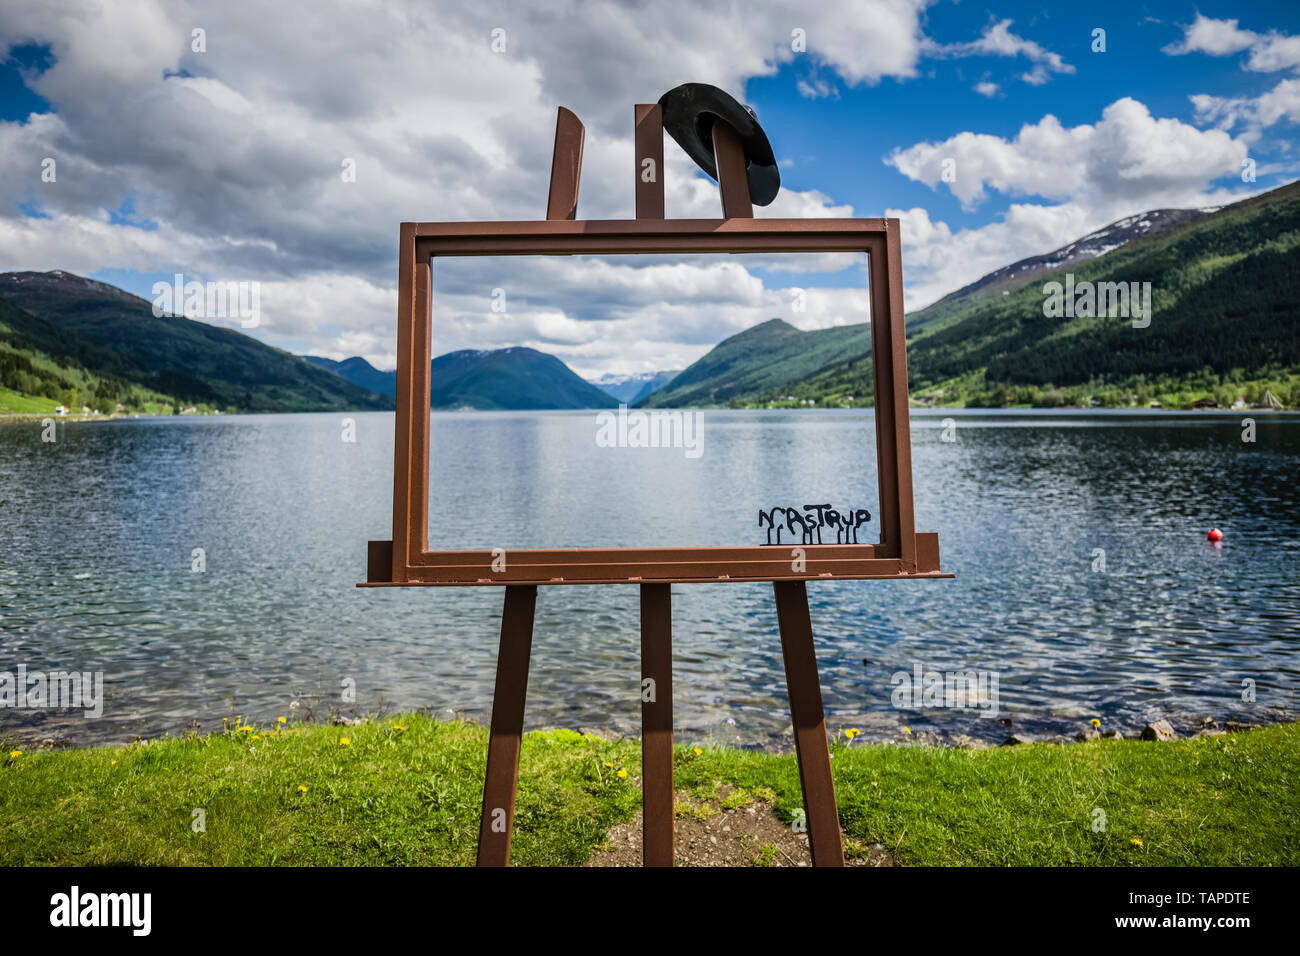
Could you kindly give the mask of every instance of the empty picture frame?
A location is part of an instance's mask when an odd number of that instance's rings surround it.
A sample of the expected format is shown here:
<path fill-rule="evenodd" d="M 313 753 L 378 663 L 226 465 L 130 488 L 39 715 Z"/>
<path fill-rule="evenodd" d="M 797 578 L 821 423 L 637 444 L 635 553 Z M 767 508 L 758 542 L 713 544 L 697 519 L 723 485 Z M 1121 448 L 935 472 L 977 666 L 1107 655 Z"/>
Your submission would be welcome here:
<path fill-rule="evenodd" d="M 635 220 L 562 220 L 450 223 L 402 223 L 400 230 L 398 345 L 392 540 L 369 542 L 367 586 L 466 586 L 626 583 L 742 582 L 941 577 L 937 535 L 914 531 L 910 434 L 899 225 L 897 219 L 766 219 L 682 220 L 644 218 Z M 878 543 L 761 545 L 733 547 L 512 549 L 504 558 L 490 550 L 428 550 L 431 349 L 432 345 L 432 260 L 437 257 L 810 252 L 863 252 L 868 256 L 880 536 Z"/>

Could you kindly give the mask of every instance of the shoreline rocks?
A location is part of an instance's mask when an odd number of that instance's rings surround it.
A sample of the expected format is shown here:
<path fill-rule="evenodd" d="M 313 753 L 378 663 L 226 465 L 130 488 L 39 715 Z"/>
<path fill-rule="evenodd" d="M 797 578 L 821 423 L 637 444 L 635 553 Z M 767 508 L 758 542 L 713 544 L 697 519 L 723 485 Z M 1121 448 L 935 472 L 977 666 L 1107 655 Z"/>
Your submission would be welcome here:
<path fill-rule="evenodd" d="M 1178 738 L 1172 726 L 1167 720 L 1161 719 L 1148 724 L 1141 733 L 1140 739 L 1151 741 L 1169 741 Z"/>

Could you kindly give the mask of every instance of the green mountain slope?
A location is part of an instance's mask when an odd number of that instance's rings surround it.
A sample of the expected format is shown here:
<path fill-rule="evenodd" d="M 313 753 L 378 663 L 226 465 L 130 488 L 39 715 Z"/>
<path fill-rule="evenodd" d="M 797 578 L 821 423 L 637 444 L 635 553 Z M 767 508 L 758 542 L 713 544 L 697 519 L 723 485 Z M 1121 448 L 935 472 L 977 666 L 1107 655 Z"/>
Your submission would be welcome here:
<path fill-rule="evenodd" d="M 66 346 L 75 348 L 77 360 L 91 371 L 111 375 L 182 402 L 249 411 L 293 411 L 392 407 L 389 401 L 291 355 L 238 332 L 177 316 L 154 317 L 151 303 L 103 283 L 58 271 L 47 273 L 21 272 L 0 274 L 0 299 L 45 321 L 45 326 L 28 328 L 27 348 L 48 353 Z M 63 347 L 51 338 L 64 333 Z"/>
<path fill-rule="evenodd" d="M 159 410 L 175 400 L 136 383 L 148 379 L 148 372 L 124 357 L 91 340 L 63 330 L 0 299 L 0 387 L 10 394 L 4 406 L 15 411 L 51 410 L 56 403 L 78 410 L 84 406 L 106 413 L 114 412 L 118 404 L 135 409 Z M 37 401 L 22 401 L 24 396 Z"/>
<path fill-rule="evenodd" d="M 1293 184 L 1127 244 L 1094 259 L 1043 275 L 1007 293 L 970 301 L 942 323 L 918 330 L 909 339 L 909 374 L 912 393 L 938 392 L 940 401 L 985 404 L 1075 402 L 1061 392 L 1071 388 L 1118 401 L 1122 392 L 1186 390 L 1230 400 L 1233 383 L 1268 378 L 1287 383 L 1300 365 L 1300 184 Z M 1135 329 L 1130 318 L 1045 318 L 1043 283 L 1064 280 L 1068 270 L 1076 282 L 1150 282 L 1153 311 L 1149 327 Z M 846 361 L 823 370 L 801 384 L 804 394 L 823 399 L 864 392 L 872 376 L 869 363 Z"/>
<path fill-rule="evenodd" d="M 472 408 L 480 410 L 591 409 L 618 407 L 616 399 L 582 379 L 558 358 L 527 347 L 517 347 L 495 350 L 464 350 L 443 354 L 431 362 L 431 405 L 435 408 Z"/>
<path fill-rule="evenodd" d="M 780 319 L 772 319 L 725 340 L 641 403 L 645 407 L 677 407 L 742 404 L 774 397 L 785 387 L 805 379 L 834 362 L 870 353 L 870 325 L 862 324 L 805 332 Z"/>

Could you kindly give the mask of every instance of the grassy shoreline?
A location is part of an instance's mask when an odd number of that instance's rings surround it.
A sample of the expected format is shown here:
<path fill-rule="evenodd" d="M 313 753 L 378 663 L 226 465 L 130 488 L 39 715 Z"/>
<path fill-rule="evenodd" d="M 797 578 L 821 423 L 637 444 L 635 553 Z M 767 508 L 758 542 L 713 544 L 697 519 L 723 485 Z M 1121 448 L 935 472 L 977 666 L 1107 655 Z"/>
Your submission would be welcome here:
<path fill-rule="evenodd" d="M 115 747 L 0 754 L 0 865 L 471 865 L 474 857 L 487 733 L 483 726 L 410 714 L 347 727 L 320 725 L 231 726 L 225 733 L 186 736 Z M 1291 771 L 1300 759 L 1300 724 L 1284 724 L 1222 736 L 1157 743 L 1128 740 L 1094 740 L 1068 746 L 1039 743 L 984 751 L 853 743 L 832 745 L 841 821 L 850 851 L 882 843 L 902 865 L 1300 865 L 1300 807 Z M 631 820 L 639 806 L 640 743 L 604 741 L 564 729 L 526 734 L 522 754 L 513 862 L 520 865 L 575 865 L 589 859 L 613 826 Z M 802 803 L 793 756 L 685 745 L 676 749 L 675 787 L 699 796 L 717 793 L 720 784 L 765 796 L 785 822 Z"/>

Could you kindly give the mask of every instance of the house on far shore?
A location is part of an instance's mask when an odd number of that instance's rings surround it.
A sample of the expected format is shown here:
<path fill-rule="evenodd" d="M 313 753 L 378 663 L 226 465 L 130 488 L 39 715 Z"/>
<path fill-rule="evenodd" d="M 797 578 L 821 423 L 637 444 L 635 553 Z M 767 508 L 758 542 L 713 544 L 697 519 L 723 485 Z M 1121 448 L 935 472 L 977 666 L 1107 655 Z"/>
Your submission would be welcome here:
<path fill-rule="evenodd" d="M 1239 410 L 1247 408 L 1244 395 L 1242 395 L 1229 407 L 1233 410 Z"/>
<path fill-rule="evenodd" d="M 1149 407 L 1157 409 L 1162 408 L 1162 404 L 1158 400 L 1154 400 L 1149 403 Z"/>
<path fill-rule="evenodd" d="M 65 416 L 69 413 L 67 407 L 62 405 L 57 405 L 54 411 L 57 416 Z"/>
<path fill-rule="evenodd" d="M 1204 397 L 1194 402 L 1192 408 L 1198 410 L 1207 410 L 1220 408 L 1213 398 L 1209 397 Z"/>

